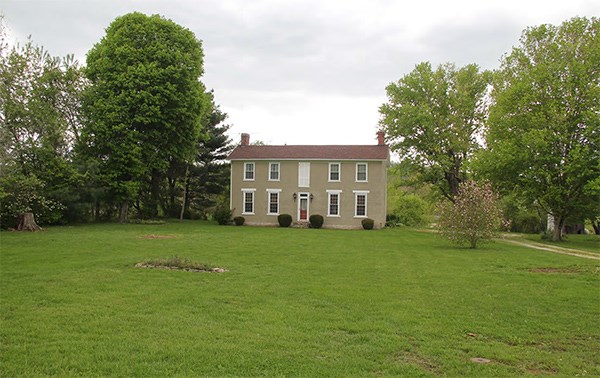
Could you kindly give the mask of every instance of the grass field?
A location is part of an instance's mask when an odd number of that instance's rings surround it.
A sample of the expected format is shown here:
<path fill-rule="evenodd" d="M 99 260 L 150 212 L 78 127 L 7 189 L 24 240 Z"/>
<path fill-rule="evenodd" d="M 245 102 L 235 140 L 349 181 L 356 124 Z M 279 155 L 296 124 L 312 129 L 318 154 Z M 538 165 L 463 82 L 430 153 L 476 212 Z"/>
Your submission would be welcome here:
<path fill-rule="evenodd" d="M 554 242 L 550 240 L 543 239 L 538 235 L 530 235 L 524 235 L 525 238 L 529 240 L 545 244 L 550 246 L 554 246 L 568 248 L 572 248 L 594 253 L 600 255 L 600 236 L 591 234 L 586 235 L 574 234 L 565 235 L 563 241 L 559 242 Z"/>
<path fill-rule="evenodd" d="M 392 375 L 507 376 L 554 374 L 565 376 L 600 375 L 600 262 L 499 243 L 489 244 L 475 251 L 451 246 L 435 235 L 401 228 L 377 231 L 353 231 L 219 226 L 198 222 L 157 225 L 98 225 L 53 228 L 37 233 L 1 232 L 0 237 L 0 375 L 5 376 L 71 375 L 86 376 L 388 376 Z M 203 273 L 137 268 L 133 266 L 142 260 L 167 258 L 175 255 L 229 270 L 224 273 Z M 491 360 L 486 365 L 470 361 L 473 357 Z"/>

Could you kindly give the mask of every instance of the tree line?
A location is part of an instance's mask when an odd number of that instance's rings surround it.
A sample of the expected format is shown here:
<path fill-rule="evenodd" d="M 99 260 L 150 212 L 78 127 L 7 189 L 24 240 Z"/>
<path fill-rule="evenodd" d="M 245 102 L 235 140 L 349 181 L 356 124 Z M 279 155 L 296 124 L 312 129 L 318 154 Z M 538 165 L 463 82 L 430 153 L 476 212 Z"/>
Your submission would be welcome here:
<path fill-rule="evenodd" d="M 590 19 L 577 17 L 557 25 L 544 25 L 528 28 L 523 32 L 518 46 L 502 57 L 500 68 L 494 71 L 483 71 L 475 63 L 460 67 L 448 62 L 435 68 L 428 62 L 419 63 L 414 70 L 386 88 L 388 101 L 380 107 L 380 125 L 386 132 L 389 145 L 402 157 L 402 167 L 399 171 L 421 183 L 428 183 L 435 193 L 454 203 L 461 185 L 469 180 L 489 180 L 502 195 L 506 209 L 512 212 L 538 210 L 541 217 L 549 213 L 554 221 L 553 240 L 560 240 L 563 227 L 567 222 L 590 221 L 599 234 L 600 207 L 600 20 L 594 17 Z"/>
<path fill-rule="evenodd" d="M 25 44 L 9 47 L 4 23 L 0 22 L 0 172 L 0 220 L 3 228 L 14 227 L 18 214 L 33 212 L 41 224 L 112 220 L 126 221 L 130 215 L 143 219 L 160 217 L 203 218 L 221 199 L 228 186 L 229 168 L 223 161 L 233 146 L 225 133 L 230 127 L 224 123 L 227 117 L 215 103 L 212 91 L 206 89 L 201 80 L 203 73 L 203 52 L 201 43 L 192 32 L 158 15 L 147 16 L 136 12 L 116 18 L 106 30 L 106 34 L 88 53 L 85 67 L 71 57 L 57 58 L 29 39 Z"/>

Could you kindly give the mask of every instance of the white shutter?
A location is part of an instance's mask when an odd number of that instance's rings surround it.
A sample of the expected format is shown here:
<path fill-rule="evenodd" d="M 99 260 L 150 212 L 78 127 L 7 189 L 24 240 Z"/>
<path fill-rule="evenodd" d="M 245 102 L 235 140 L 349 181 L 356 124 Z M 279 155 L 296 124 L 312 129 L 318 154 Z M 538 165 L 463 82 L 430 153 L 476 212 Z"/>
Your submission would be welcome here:
<path fill-rule="evenodd" d="M 298 186 L 301 187 L 309 187 L 310 185 L 310 163 L 308 162 L 300 162 L 299 165 L 299 169 Z"/>

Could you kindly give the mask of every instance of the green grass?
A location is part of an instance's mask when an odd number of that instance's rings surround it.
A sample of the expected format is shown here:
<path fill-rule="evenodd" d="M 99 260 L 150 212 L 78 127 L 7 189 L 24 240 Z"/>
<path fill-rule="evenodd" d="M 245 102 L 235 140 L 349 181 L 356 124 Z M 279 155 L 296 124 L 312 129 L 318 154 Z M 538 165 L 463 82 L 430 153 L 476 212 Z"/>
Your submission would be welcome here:
<path fill-rule="evenodd" d="M 564 235 L 564 240 L 559 242 L 554 242 L 550 240 L 543 240 L 540 235 L 524 234 L 525 238 L 529 240 L 557 247 L 577 249 L 600 254 L 600 236 L 591 234 L 587 235 L 573 234 Z"/>
<path fill-rule="evenodd" d="M 597 261 L 496 243 L 474 250 L 452 247 L 435 235 L 402 228 L 381 231 L 231 227 L 191 222 L 159 225 L 101 225 L 53 228 L 37 233 L 0 233 L 0 375 L 5 376 L 71 375 L 86 376 L 389 376 L 393 375 L 516 376 L 531 374 L 600 375 L 600 275 Z M 198 273 L 133 267 L 140 261 L 165 258 L 176 256 L 230 270 L 225 273 Z M 492 360 L 488 365 L 470 362 L 474 356 Z M 165 235 L 171 238 L 144 238 L 144 235 Z M 557 268 L 548 274 L 535 268 Z"/>

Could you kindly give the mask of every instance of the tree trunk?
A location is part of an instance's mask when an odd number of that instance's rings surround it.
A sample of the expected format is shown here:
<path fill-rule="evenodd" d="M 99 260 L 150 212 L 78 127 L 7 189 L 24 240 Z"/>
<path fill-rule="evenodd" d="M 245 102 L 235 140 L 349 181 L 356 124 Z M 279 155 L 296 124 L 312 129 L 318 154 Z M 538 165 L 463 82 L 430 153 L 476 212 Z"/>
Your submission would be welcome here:
<path fill-rule="evenodd" d="M 183 194 L 183 199 L 181 207 L 180 217 L 180 221 L 183 221 L 184 214 L 186 207 L 188 187 L 188 183 L 189 165 L 186 165 L 186 169 L 184 177 L 185 186 Z"/>
<path fill-rule="evenodd" d="M 129 204 L 128 201 L 123 201 L 120 206 L 119 217 L 119 222 L 122 224 L 126 222 L 127 220 L 128 212 L 128 208 Z"/>
<path fill-rule="evenodd" d="M 592 221 L 592 226 L 594 230 L 595 235 L 600 235 L 600 222 L 594 221 Z"/>
<path fill-rule="evenodd" d="M 38 226 L 35 220 L 34 214 L 29 212 L 30 213 L 24 213 L 19 215 L 18 217 L 18 221 L 17 230 L 20 231 L 38 231 L 43 229 L 39 226 Z"/>
<path fill-rule="evenodd" d="M 560 217 L 555 215 L 554 217 L 553 228 L 553 234 L 552 241 L 562 241 L 562 230 L 564 223 L 564 217 Z"/>

